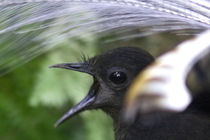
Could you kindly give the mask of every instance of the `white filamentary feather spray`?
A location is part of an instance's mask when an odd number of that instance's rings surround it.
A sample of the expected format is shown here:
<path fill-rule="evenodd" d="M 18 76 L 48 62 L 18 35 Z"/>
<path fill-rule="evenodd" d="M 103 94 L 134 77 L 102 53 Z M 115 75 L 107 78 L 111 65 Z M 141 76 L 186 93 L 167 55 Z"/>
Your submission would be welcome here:
<path fill-rule="evenodd" d="M 0 48 L 0 75 L 4 74 L 39 55 L 57 45 L 63 39 L 72 37 L 82 35 L 85 31 L 102 35 L 107 34 L 116 34 L 125 32 L 133 28 L 137 28 L 141 31 L 136 36 L 144 36 L 156 33 L 170 31 L 175 31 L 184 29 L 188 29 L 197 33 L 206 30 L 210 28 L 210 0 L 14 0 L 2 0 L 0 3 L 0 11 L 1 15 L 0 20 L 0 44 L 4 44 L 4 47 Z M 210 45 L 208 37 L 210 33 L 208 31 L 197 37 L 194 41 L 204 45 L 204 47 L 194 46 L 192 40 L 190 45 L 189 41 L 178 46 L 176 56 L 173 51 L 157 59 L 158 63 L 146 71 L 148 76 L 139 79 L 144 83 L 143 87 L 136 86 L 136 88 L 128 99 L 133 99 L 133 97 L 140 96 L 144 93 L 154 95 L 152 92 L 156 89 L 161 89 L 163 93 L 157 93 L 164 96 L 164 98 L 159 99 L 154 103 L 146 105 L 146 107 L 151 106 L 161 109 L 180 111 L 184 110 L 190 102 L 191 98 L 184 86 L 184 81 L 186 77 L 186 73 L 200 57 L 208 52 Z M 192 54 L 186 59 L 186 63 L 182 63 L 182 69 L 178 69 L 179 63 L 172 63 L 169 67 L 173 69 L 160 69 L 160 67 L 168 65 L 168 58 L 174 59 L 188 51 L 184 48 L 191 48 Z M 163 83 L 154 84 L 151 82 L 144 82 L 150 79 L 154 79 L 158 76 L 159 79 L 167 77 L 170 81 L 162 86 L 155 86 Z M 181 95 L 170 94 L 169 90 L 178 79 L 180 86 L 179 87 Z M 183 101 L 177 106 L 176 99 L 185 94 Z M 174 77 L 170 72 L 175 72 L 176 70 L 179 76 Z M 125 38 L 134 37 L 135 35 L 131 36 L 125 36 Z M 34 42 L 38 43 L 34 45 L 29 44 Z M 11 40 L 16 44 L 9 43 Z M 169 72 L 169 77 L 165 76 Z M 144 107 L 140 109 L 144 112 Z M 128 113 L 132 114 L 132 110 Z"/>
<path fill-rule="evenodd" d="M 74 36 L 78 36 L 82 34 L 86 31 L 90 33 L 98 33 L 101 35 L 122 33 L 137 27 L 141 32 L 135 36 L 144 36 L 160 32 L 173 31 L 184 29 L 189 29 L 199 32 L 210 28 L 210 2 L 207 0 L 132 0 L 0 0 L 0 11 L 1 15 L 0 20 L 0 42 L 4 47 L 0 47 L 0 76 L 16 68 L 26 62 L 47 51 L 58 44 L 63 40 Z M 130 38 L 126 36 L 123 38 Z M 11 42 L 12 39 L 13 43 L 6 43 Z M 135 37 L 134 35 L 129 37 Z"/>

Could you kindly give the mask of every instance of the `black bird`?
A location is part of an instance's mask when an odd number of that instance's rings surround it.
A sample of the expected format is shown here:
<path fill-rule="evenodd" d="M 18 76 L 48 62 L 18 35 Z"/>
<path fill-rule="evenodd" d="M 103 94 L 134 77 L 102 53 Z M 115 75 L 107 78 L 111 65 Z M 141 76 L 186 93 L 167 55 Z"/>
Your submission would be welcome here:
<path fill-rule="evenodd" d="M 155 60 L 148 52 L 136 47 L 120 47 L 106 52 L 84 61 L 83 63 L 69 63 L 57 64 L 50 67 L 55 68 L 60 68 L 73 70 L 82 72 L 87 73 L 93 76 L 94 81 L 86 97 L 79 103 L 61 118 L 55 125 L 56 127 L 67 119 L 83 111 L 88 110 L 97 109 L 101 109 L 112 117 L 114 122 L 115 140 L 140 140 L 138 139 L 146 140 L 151 140 L 155 139 L 162 140 L 166 139 L 177 140 L 184 139 L 182 140 L 202 139 L 202 140 L 210 138 L 209 132 L 210 124 L 210 114 L 205 113 L 209 110 L 207 105 L 200 102 L 204 99 L 209 99 L 208 95 L 199 94 L 203 96 L 194 101 L 185 112 L 171 115 L 167 114 L 162 114 L 158 113 L 151 118 L 143 117 L 136 117 L 136 120 L 128 123 L 123 121 L 123 117 L 121 112 L 123 109 L 123 102 L 126 90 L 127 90 L 135 77 L 140 72 L 152 62 Z M 200 105 L 200 107 L 196 108 L 196 105 Z"/>
<path fill-rule="evenodd" d="M 130 132 L 129 132 L 127 127 L 121 121 L 121 116 L 120 112 L 121 110 L 125 92 L 136 75 L 153 61 L 155 60 L 149 53 L 139 48 L 135 47 L 119 47 L 119 48 L 111 50 L 96 56 L 82 63 L 69 63 L 57 64 L 50 67 L 57 68 L 61 68 L 73 70 L 82 72 L 87 73 L 93 76 L 94 82 L 89 91 L 86 97 L 59 120 L 55 125 L 56 126 L 63 122 L 68 118 L 73 116 L 80 112 L 87 110 L 96 109 L 101 109 L 105 112 L 111 116 L 114 121 L 114 128 L 116 139 L 120 140 L 123 139 L 134 139 L 133 135 L 130 135 L 129 133 L 132 133 L 133 129 L 129 128 Z M 123 135 L 127 133 L 128 135 Z"/>

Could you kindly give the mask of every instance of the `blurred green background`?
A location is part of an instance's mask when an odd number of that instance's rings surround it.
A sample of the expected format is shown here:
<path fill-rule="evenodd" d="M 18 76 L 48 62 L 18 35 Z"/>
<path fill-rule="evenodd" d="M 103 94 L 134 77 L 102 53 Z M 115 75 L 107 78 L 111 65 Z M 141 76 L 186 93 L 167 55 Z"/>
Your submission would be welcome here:
<path fill-rule="evenodd" d="M 58 119 L 72 107 L 85 97 L 92 82 L 92 77 L 86 74 L 62 69 L 48 69 L 49 66 L 57 63 L 70 62 L 77 62 L 82 56 L 82 52 L 86 56 L 90 57 L 115 47 L 131 45 L 132 46 L 141 46 L 151 52 L 154 56 L 160 54 L 174 46 L 184 38 L 182 37 L 178 37 L 169 33 L 168 34 L 158 35 L 131 40 L 117 41 L 105 43 L 104 39 L 91 39 L 83 38 L 77 39 L 73 38 L 68 42 L 64 42 L 59 46 L 43 54 L 24 65 L 5 75 L 0 78 L 0 140 L 42 140 L 47 139 L 52 140 L 56 140 L 60 139 L 65 140 L 114 140 L 114 135 L 112 125 L 112 121 L 110 117 L 101 111 L 87 111 L 73 117 L 57 128 L 52 127 Z M 165 41 L 166 37 L 169 41 Z"/>
<path fill-rule="evenodd" d="M 71 108 L 84 98 L 88 91 L 92 82 L 92 77 L 86 74 L 62 69 L 48 69 L 49 66 L 57 63 L 76 62 L 82 57 L 82 52 L 85 56 L 90 57 L 110 49 L 121 46 L 135 46 L 143 48 L 150 52 L 155 57 L 176 46 L 176 45 L 190 36 L 179 36 L 170 33 L 166 33 L 139 38 L 131 39 L 115 40 L 116 36 L 111 36 L 99 37 L 95 35 L 88 34 L 84 36 L 80 36 L 69 38 L 63 38 L 54 44 L 46 44 L 48 45 L 43 52 L 46 53 L 39 52 L 37 56 L 30 57 L 30 54 L 34 52 L 39 43 L 31 39 L 33 38 L 42 37 L 47 34 L 45 39 L 53 39 L 53 33 L 51 37 L 47 36 L 54 31 L 58 31 L 60 25 L 55 29 L 48 29 L 31 32 L 24 34 L 16 34 L 21 28 L 1 34 L 0 35 L 0 62 L 3 62 L 1 70 L 10 71 L 10 72 L 0 77 L 0 140 L 86 140 L 114 140 L 114 136 L 111 117 L 99 110 L 97 111 L 87 111 L 73 117 L 57 128 L 54 127 L 55 122 Z M 22 27 L 25 29 L 38 26 L 45 23 L 37 23 L 32 25 Z M 5 22 L 5 24 L 0 24 L 0 29 L 3 29 L 11 24 Z M 16 67 L 23 62 L 25 64 L 12 71 Z M 16 61 L 7 62 L 10 58 Z M 17 11 L 13 11 L 11 15 L 15 15 Z M 27 58 L 25 54 L 18 52 L 27 52 Z M 0 20 L 5 21 L 4 17 L 1 17 Z M 127 34 L 132 36 L 132 31 Z M 28 58 L 34 58 L 32 61 Z M 56 46 L 51 48 L 51 45 Z M 14 20 L 10 22 L 13 24 Z"/>

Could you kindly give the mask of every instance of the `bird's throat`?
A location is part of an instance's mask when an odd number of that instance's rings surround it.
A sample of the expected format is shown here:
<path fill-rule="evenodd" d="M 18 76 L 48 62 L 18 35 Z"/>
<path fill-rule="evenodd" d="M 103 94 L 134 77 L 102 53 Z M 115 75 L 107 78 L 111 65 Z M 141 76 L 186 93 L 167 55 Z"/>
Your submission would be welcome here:
<path fill-rule="evenodd" d="M 120 108 L 108 107 L 103 107 L 105 108 L 101 108 L 104 112 L 108 114 L 113 120 L 113 124 L 115 135 L 115 140 L 127 140 L 127 136 L 129 136 L 130 135 L 128 129 L 131 129 L 129 128 L 133 125 L 128 123 L 127 123 L 123 121 L 121 110 Z"/>

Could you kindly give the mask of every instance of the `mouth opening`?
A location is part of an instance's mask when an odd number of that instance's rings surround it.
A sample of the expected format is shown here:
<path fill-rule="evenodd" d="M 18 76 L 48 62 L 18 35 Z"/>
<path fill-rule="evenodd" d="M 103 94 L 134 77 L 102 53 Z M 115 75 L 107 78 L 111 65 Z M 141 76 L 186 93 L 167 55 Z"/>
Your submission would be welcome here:
<path fill-rule="evenodd" d="M 64 115 L 58 120 L 54 126 L 56 127 L 58 126 L 65 121 L 75 115 L 83 111 L 88 110 L 92 108 L 94 108 L 94 102 L 98 92 L 100 86 L 98 81 L 94 76 L 94 82 L 89 91 L 86 97 L 79 103 L 74 107 L 71 109 Z"/>

